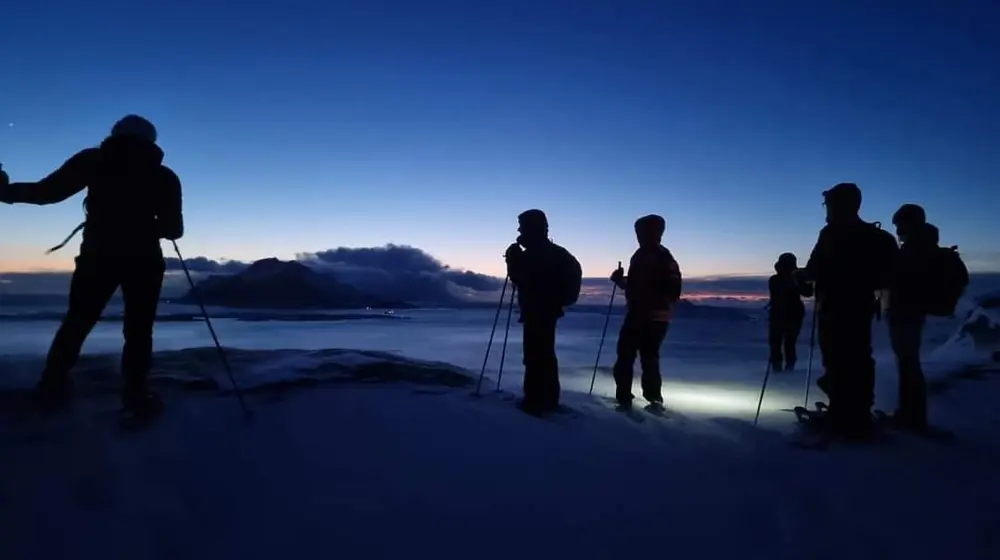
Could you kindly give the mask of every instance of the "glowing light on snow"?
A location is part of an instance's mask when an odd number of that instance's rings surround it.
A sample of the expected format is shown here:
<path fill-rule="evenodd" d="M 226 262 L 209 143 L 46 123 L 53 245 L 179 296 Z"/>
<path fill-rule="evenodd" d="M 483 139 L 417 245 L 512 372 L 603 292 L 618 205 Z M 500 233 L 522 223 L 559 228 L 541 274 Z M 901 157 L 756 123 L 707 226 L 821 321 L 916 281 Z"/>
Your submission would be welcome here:
<path fill-rule="evenodd" d="M 663 392 L 667 407 L 675 408 L 680 411 L 687 411 L 697 413 L 728 415 L 753 414 L 756 409 L 758 394 L 745 390 L 723 389 L 716 386 L 685 384 L 665 384 Z"/>

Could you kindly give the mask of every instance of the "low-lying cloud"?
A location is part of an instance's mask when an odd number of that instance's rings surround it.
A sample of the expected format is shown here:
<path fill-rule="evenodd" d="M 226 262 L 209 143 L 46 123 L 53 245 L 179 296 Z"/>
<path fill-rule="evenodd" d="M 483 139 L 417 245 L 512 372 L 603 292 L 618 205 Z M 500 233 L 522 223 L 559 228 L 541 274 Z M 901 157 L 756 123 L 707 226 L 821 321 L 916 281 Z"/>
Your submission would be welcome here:
<path fill-rule="evenodd" d="M 468 292 L 489 292 L 500 289 L 503 280 L 475 272 L 453 269 L 421 250 L 414 247 L 390 244 L 383 247 L 363 248 L 351 248 L 341 247 L 313 253 L 304 253 L 297 255 L 296 260 L 320 270 L 329 270 L 343 281 L 363 288 L 367 291 L 381 297 L 409 301 L 444 301 L 469 295 Z"/>
<path fill-rule="evenodd" d="M 185 258 L 184 262 L 190 272 L 198 273 L 221 274 L 231 274 L 240 272 L 249 266 L 249 264 L 241 261 L 229 260 L 218 261 L 204 257 Z M 179 259 L 172 257 L 165 258 L 167 270 L 184 270 Z"/>
<path fill-rule="evenodd" d="M 389 244 L 383 247 L 355 248 L 340 247 L 311 253 L 296 254 L 296 260 L 321 272 L 333 274 L 338 280 L 358 287 L 371 294 L 388 299 L 416 302 L 446 302 L 458 299 L 475 299 L 479 292 L 491 293 L 502 288 L 502 279 L 470 271 L 453 269 L 422 250 L 411 246 Z M 237 261 L 217 261 L 203 257 L 184 259 L 190 272 L 200 274 L 237 274 L 252 263 Z M 168 258 L 167 270 L 182 270 L 180 259 Z"/>

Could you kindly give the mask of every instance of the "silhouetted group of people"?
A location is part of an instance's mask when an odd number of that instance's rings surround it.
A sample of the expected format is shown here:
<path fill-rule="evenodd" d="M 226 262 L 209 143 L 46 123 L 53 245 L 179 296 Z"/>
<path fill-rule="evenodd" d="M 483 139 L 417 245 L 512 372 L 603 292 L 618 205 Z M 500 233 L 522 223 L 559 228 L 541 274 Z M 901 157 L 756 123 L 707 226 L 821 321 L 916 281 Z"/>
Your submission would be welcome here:
<path fill-rule="evenodd" d="M 926 387 L 920 361 L 921 334 L 927 315 L 950 315 L 968 283 L 968 272 L 954 248 L 940 248 L 937 228 L 927 222 L 922 207 L 904 204 L 893 217 L 901 247 L 890 233 L 860 218 L 861 190 L 852 183 L 841 183 L 823 193 L 827 221 L 803 269 L 791 252 L 780 255 L 769 283 L 769 367 L 778 372 L 796 369 L 796 348 L 805 316 L 803 297 L 816 297 L 815 321 L 824 372 L 816 382 L 829 399 L 828 413 L 822 417 L 821 430 L 849 438 L 864 438 L 872 433 L 875 365 L 872 346 L 872 321 L 885 310 L 899 370 L 899 404 L 894 420 L 902 427 L 919 431 L 927 427 Z M 125 409 L 139 416 L 155 414 L 163 405 L 146 384 L 151 364 L 153 329 L 165 267 L 159 239 L 178 240 L 183 234 L 180 181 L 162 162 L 164 154 L 156 144 L 157 130 L 146 120 L 132 114 L 119 121 L 99 147 L 80 151 L 49 176 L 35 183 L 14 183 L 0 170 L 0 203 L 57 204 L 87 187 L 83 241 L 72 278 L 68 310 L 50 348 L 35 395 L 39 407 L 57 408 L 69 403 L 73 386 L 70 374 L 84 342 L 116 289 L 121 288 L 125 304 L 122 402 Z M 504 253 L 509 277 L 516 290 L 523 332 L 524 386 L 520 407 L 531 414 L 547 414 L 559 410 L 560 386 L 555 342 L 557 322 L 581 294 L 582 266 L 570 252 L 550 240 L 547 216 L 535 208 L 519 215 L 519 237 Z M 661 215 L 646 215 L 634 223 L 638 245 L 626 271 L 619 267 L 609 278 L 626 296 L 626 313 L 618 337 L 614 373 L 617 405 L 626 410 L 632 407 L 633 368 L 637 356 L 640 362 L 642 397 L 656 408 L 663 405 L 660 352 L 682 291 L 682 275 L 676 259 L 662 243 L 666 222 Z"/>
<path fill-rule="evenodd" d="M 898 428 L 919 432 L 928 430 L 926 383 L 920 361 L 921 338 L 927 316 L 951 316 L 969 281 L 968 271 L 954 247 L 940 248 L 938 229 L 927 221 L 923 207 L 904 203 L 892 218 L 901 245 L 877 223 L 864 222 L 859 215 L 863 195 L 854 183 L 842 183 L 823 193 L 827 221 L 804 269 L 798 269 L 794 254 L 782 253 L 775 266 L 776 274 L 770 278 L 769 329 L 770 367 L 776 371 L 795 369 L 796 345 L 806 311 L 800 297 L 816 296 L 815 323 L 822 359 L 823 372 L 816 384 L 828 396 L 828 413 L 815 417 L 822 431 L 849 439 L 865 439 L 872 436 L 875 375 L 872 341 L 872 322 L 886 313 L 891 343 L 897 361 L 899 381 L 898 404 L 891 421 Z"/>
<path fill-rule="evenodd" d="M 565 249 L 549 240 L 547 216 L 541 210 L 531 209 L 518 216 L 520 234 L 505 254 L 509 278 L 516 288 L 523 327 L 523 359 L 525 370 L 521 408 L 531 414 L 546 414 L 558 411 L 560 389 L 555 343 L 556 322 L 563 316 L 564 308 L 575 303 L 580 295 L 582 272 L 579 262 Z M 634 362 L 638 356 L 642 368 L 641 385 L 643 398 L 656 408 L 663 405 L 660 368 L 660 349 L 667 333 L 675 304 L 681 295 L 682 277 L 678 264 L 668 249 L 661 245 L 666 225 L 664 217 L 650 214 L 635 221 L 635 231 L 639 246 L 631 258 L 627 275 L 620 267 L 609 278 L 626 294 L 627 310 L 618 338 L 616 362 L 613 369 L 618 406 L 630 410 L 634 396 L 632 392 Z"/>

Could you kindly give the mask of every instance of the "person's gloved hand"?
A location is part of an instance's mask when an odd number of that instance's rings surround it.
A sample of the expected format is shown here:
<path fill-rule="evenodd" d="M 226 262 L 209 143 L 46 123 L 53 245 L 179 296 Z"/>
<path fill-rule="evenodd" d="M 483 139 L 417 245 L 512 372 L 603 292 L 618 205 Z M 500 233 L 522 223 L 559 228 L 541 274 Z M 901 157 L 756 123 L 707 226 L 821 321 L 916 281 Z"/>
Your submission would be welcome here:
<path fill-rule="evenodd" d="M 610 281 L 616 284 L 620 284 L 624 278 L 624 269 L 620 266 L 615 270 L 614 270 L 610 277 Z"/>
<path fill-rule="evenodd" d="M 513 259 L 519 259 L 523 254 L 523 250 L 519 243 L 515 242 L 510 245 L 505 252 L 504 257 L 509 261 Z"/>
<path fill-rule="evenodd" d="M 9 176 L 2 169 L 2 164 L 0 164 L 0 201 L 5 203 L 10 204 L 10 202 L 6 197 L 6 187 L 10 184 Z"/>

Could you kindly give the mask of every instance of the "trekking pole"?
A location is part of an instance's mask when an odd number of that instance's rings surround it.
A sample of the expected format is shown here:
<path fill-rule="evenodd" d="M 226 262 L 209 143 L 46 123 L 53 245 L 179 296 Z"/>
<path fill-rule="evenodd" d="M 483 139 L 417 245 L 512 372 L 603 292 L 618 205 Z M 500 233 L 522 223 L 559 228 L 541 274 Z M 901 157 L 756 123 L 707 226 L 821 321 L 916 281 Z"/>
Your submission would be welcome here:
<path fill-rule="evenodd" d="M 201 311 L 218 352 L 224 368 L 233 386 L 235 394 L 242 409 L 247 416 L 252 416 L 253 411 L 247 407 L 241 390 L 237 384 L 223 348 L 222 347 L 205 306 L 175 239 L 171 241 L 186 277 L 191 287 L 191 292 L 195 299 Z"/>
<path fill-rule="evenodd" d="M 617 283 L 614 282 L 609 302 L 600 342 L 594 368 L 593 370 L 592 379 L 588 395 L 592 395 L 593 390 L 596 380 L 596 376 L 599 364 L 601 354 L 612 310 L 617 288 Z M 618 269 L 621 269 L 621 260 L 618 263 Z"/>
<path fill-rule="evenodd" d="M 496 391 L 500 391 L 500 387 L 502 376 L 509 333 L 511 321 L 512 311 L 516 290 L 516 286 L 512 284 L 510 295 L 508 313 L 506 324 L 506 327 L 498 373 L 496 388 Z"/>
<path fill-rule="evenodd" d="M 757 407 L 753 425 L 755 427 L 757 426 L 759 417 L 766 388 L 768 381 L 772 368 L 772 363 L 769 358 L 765 373 Z"/>
<path fill-rule="evenodd" d="M 803 407 L 808 408 L 809 396 L 811 383 L 813 360 L 817 327 L 817 322 L 819 306 L 819 302 L 817 301 L 813 309 L 813 317 L 811 329 L 809 358 L 807 368 L 807 375 Z"/>
<path fill-rule="evenodd" d="M 504 299 L 509 281 L 509 276 L 507 276 L 504 281 L 499 300 L 486 352 L 474 396 L 479 396 L 481 387 L 484 377 L 492 344 L 494 337 L 500 314 L 502 310 Z"/>

